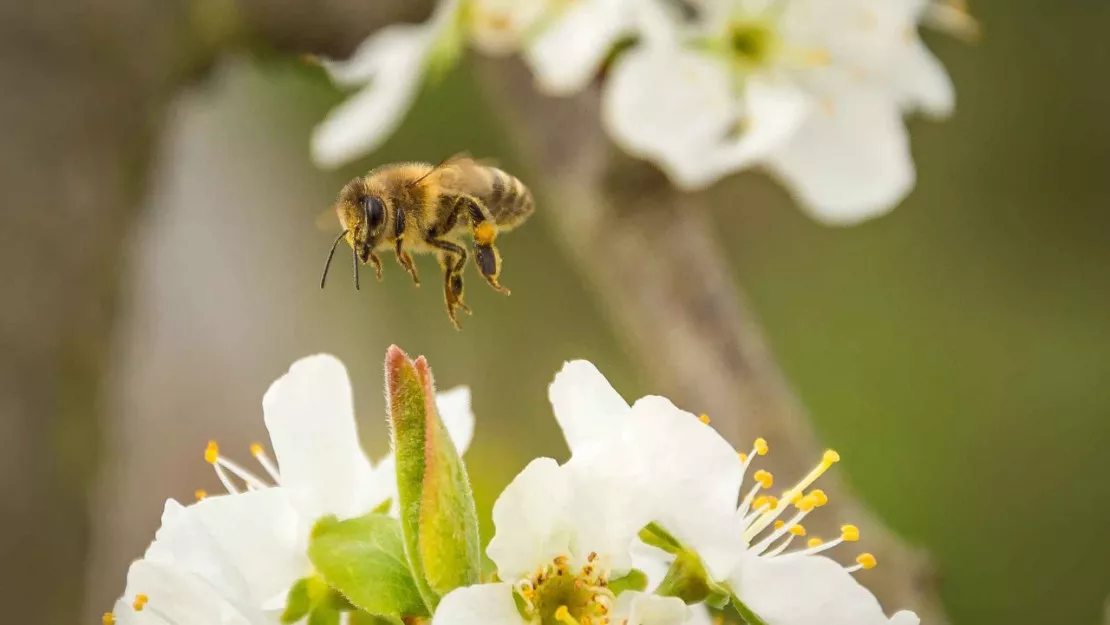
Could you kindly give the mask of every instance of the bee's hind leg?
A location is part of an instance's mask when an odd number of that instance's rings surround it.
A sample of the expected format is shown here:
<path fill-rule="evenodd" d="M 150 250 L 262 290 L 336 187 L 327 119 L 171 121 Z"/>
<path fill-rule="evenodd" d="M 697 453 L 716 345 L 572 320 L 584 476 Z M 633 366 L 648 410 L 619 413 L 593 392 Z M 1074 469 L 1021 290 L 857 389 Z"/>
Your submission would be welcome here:
<path fill-rule="evenodd" d="M 398 262 L 411 276 L 415 285 L 420 287 L 420 281 L 412 256 L 403 248 L 403 239 L 397 238 L 395 245 L 395 252 Z"/>
<path fill-rule="evenodd" d="M 510 290 L 500 284 L 498 279 L 501 268 L 501 256 L 494 243 L 497 232 L 497 227 L 488 212 L 482 204 L 476 200 L 468 198 L 469 202 L 469 216 L 471 224 L 471 233 L 474 241 L 476 262 L 480 272 L 493 289 L 506 295 L 510 294 Z"/>

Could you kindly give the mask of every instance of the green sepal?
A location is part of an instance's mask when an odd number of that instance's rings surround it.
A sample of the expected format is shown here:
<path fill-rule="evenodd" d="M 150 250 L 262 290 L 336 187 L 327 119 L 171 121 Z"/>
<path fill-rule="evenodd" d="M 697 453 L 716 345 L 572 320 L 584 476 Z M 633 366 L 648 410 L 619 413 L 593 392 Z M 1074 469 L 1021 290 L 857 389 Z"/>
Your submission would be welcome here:
<path fill-rule="evenodd" d="M 683 545 L 672 535 L 656 523 L 652 523 L 643 528 L 639 533 L 639 538 L 647 544 L 658 548 L 672 554 L 677 554 L 683 549 Z"/>
<path fill-rule="evenodd" d="M 671 596 L 679 598 L 689 605 L 705 602 L 712 607 L 720 608 L 727 604 L 732 595 L 729 590 L 712 580 L 699 555 L 691 549 L 681 549 L 676 556 L 665 576 L 654 593 L 663 596 Z"/>
<path fill-rule="evenodd" d="M 609 590 L 617 596 L 626 591 L 645 591 L 649 580 L 643 571 L 636 569 L 631 569 L 625 576 L 610 580 L 608 586 Z"/>
<path fill-rule="evenodd" d="M 426 616 L 431 613 L 422 598 L 408 566 L 400 524 L 397 520 L 387 516 L 371 513 L 361 517 L 340 521 L 334 516 L 327 516 L 319 520 L 313 528 L 308 549 L 308 556 L 320 577 L 354 607 L 379 615 Z M 328 601 L 337 611 L 340 606 Z M 309 596 L 313 595 L 310 581 Z"/>
<path fill-rule="evenodd" d="M 340 610 L 333 605 L 325 603 L 313 607 L 308 616 L 307 625 L 339 625 L 340 619 Z"/>
<path fill-rule="evenodd" d="M 383 616 L 370 614 L 364 611 L 357 610 L 349 613 L 348 621 L 349 625 L 405 625 L 401 618 L 394 616 Z"/>
<path fill-rule="evenodd" d="M 414 361 L 393 345 L 386 354 L 387 386 L 401 523 L 406 556 L 418 589 L 429 611 L 433 612 L 440 598 L 456 588 L 480 582 L 481 553 L 475 504 L 465 467 L 438 414 L 432 374 L 423 356 Z"/>
<path fill-rule="evenodd" d="M 298 622 L 308 614 L 312 607 L 312 603 L 309 594 L 310 578 L 303 578 L 294 583 L 287 595 L 286 606 L 280 618 L 281 623 L 288 625 Z"/>
<path fill-rule="evenodd" d="M 731 601 L 733 607 L 747 625 L 767 625 L 767 623 L 757 615 L 741 601 L 735 595 L 731 595 Z"/>

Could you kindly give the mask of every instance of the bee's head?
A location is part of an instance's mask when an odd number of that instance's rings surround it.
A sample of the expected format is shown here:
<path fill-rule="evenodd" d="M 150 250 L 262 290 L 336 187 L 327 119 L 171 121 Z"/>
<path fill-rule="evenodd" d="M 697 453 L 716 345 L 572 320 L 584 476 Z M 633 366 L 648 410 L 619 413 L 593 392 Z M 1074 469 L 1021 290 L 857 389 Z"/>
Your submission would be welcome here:
<path fill-rule="evenodd" d="M 377 189 L 370 188 L 363 178 L 355 178 L 342 189 L 335 207 L 341 224 L 348 234 L 346 238 L 359 258 L 366 263 L 370 253 L 382 240 L 386 231 L 387 213 L 385 201 Z"/>
<path fill-rule="evenodd" d="M 354 254 L 354 273 L 356 289 L 358 286 L 358 262 L 368 263 L 374 249 L 384 238 L 387 230 L 388 214 L 385 196 L 380 190 L 372 187 L 362 178 L 356 178 L 343 187 L 335 204 L 335 209 L 343 230 L 336 239 L 328 255 L 321 281 L 321 287 L 324 286 L 328 270 L 336 247 L 340 241 L 346 239 L 351 246 Z"/>

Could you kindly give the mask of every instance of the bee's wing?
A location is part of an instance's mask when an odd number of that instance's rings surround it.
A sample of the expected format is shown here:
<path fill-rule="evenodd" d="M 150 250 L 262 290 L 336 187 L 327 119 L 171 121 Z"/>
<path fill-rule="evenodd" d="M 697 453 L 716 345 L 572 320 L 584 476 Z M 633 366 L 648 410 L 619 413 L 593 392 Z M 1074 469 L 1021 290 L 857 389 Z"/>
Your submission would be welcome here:
<path fill-rule="evenodd" d="M 431 171 L 412 183 L 413 185 L 424 184 L 435 181 L 443 189 L 457 191 L 479 196 L 484 195 L 490 190 L 491 184 L 489 169 L 495 165 L 487 159 L 477 160 L 462 152 L 451 156 L 434 167 Z"/>

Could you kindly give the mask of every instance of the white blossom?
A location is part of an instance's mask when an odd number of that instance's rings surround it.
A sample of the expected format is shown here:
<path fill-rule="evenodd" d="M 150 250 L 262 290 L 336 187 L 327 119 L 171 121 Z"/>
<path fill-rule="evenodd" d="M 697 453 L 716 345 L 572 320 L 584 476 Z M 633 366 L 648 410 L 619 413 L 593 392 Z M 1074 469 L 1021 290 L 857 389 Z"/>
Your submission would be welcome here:
<path fill-rule="evenodd" d="M 316 164 L 325 167 L 336 167 L 378 148 L 400 125 L 419 92 L 427 69 L 439 44 L 453 36 L 453 29 L 458 29 L 459 13 L 462 0 L 442 0 L 431 18 L 423 24 L 398 24 L 387 26 L 366 39 L 348 60 L 340 62 L 325 60 L 323 64 L 336 84 L 345 87 L 361 86 L 360 90 L 332 111 L 314 130 L 311 143 L 312 158 Z"/>
<path fill-rule="evenodd" d="M 952 85 L 943 68 L 917 37 L 917 24 L 928 7 L 927 0 L 776 0 L 705 0 L 698 4 L 698 18 L 690 25 L 671 19 L 669 33 L 656 34 L 618 58 L 605 85 L 604 120 L 613 138 L 629 152 L 657 162 L 679 187 L 698 190 L 739 169 L 761 165 L 783 180 L 802 205 L 817 218 L 828 223 L 848 224 L 881 214 L 896 205 L 914 185 L 914 170 L 902 114 L 919 110 L 938 117 L 950 114 L 954 100 Z"/>
<path fill-rule="evenodd" d="M 133 564 L 125 592 L 112 614 L 116 622 L 159 623 L 190 625 L 276 623 L 293 583 L 313 573 L 306 553 L 311 527 L 323 516 L 332 514 L 344 520 L 376 510 L 397 507 L 396 482 L 392 453 L 372 466 L 360 447 L 349 380 L 343 363 L 326 354 L 300 359 L 270 387 L 263 399 L 264 418 L 278 462 L 271 460 L 260 444 L 250 448 L 267 479 L 221 454 L 216 443 L 210 443 L 204 455 L 229 493 L 212 497 L 198 490 L 199 501 L 185 507 L 169 499 L 157 535 L 142 559 Z M 474 423 L 468 388 L 461 387 L 436 394 L 436 406 L 459 454 L 464 453 L 472 439 Z M 220 618 L 200 618 L 200 614 L 222 614 Z"/>
<path fill-rule="evenodd" d="M 916 625 L 918 619 L 912 612 L 899 612 L 889 620 L 876 600 L 851 574 L 876 564 L 871 554 L 861 554 L 855 565 L 846 568 L 819 554 L 839 545 L 859 540 L 859 530 L 850 524 L 843 527 L 840 536 L 826 542 L 811 536 L 803 549 L 788 551 L 796 539 L 807 535 L 801 521 L 828 501 L 826 494 L 810 487 L 840 458 L 834 451 L 826 452 L 818 466 L 778 498 L 767 494 L 774 477 L 763 469 L 752 474 L 753 485 L 741 494 L 742 479 L 756 458 L 769 452 L 767 442 L 758 438 L 750 452 L 737 452 L 708 425 L 708 418 L 685 413 L 660 397 L 645 397 L 630 407 L 593 365 L 584 361 L 569 362 L 554 380 L 549 395 L 573 457 L 568 464 L 597 455 L 629 431 L 660 430 L 658 423 L 669 423 L 665 436 L 677 439 L 680 428 L 685 432 L 675 453 L 658 466 L 637 468 L 647 473 L 627 487 L 647 490 L 625 494 L 630 499 L 651 498 L 650 520 L 700 557 L 713 581 L 722 584 L 769 625 Z M 670 557 L 661 550 L 638 543 L 633 550 L 639 567 L 658 579 Z M 674 479 L 672 466 L 685 462 L 696 465 L 685 479 Z"/>

